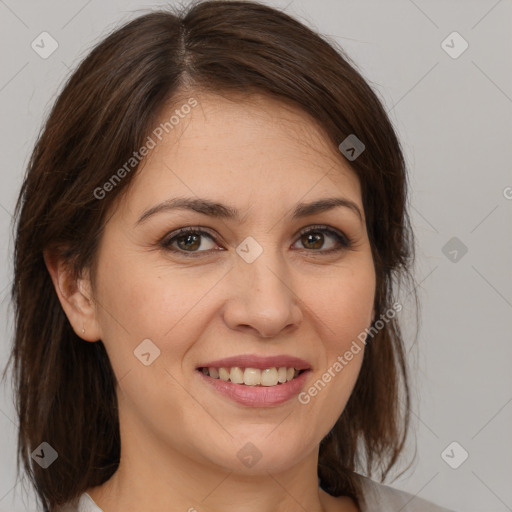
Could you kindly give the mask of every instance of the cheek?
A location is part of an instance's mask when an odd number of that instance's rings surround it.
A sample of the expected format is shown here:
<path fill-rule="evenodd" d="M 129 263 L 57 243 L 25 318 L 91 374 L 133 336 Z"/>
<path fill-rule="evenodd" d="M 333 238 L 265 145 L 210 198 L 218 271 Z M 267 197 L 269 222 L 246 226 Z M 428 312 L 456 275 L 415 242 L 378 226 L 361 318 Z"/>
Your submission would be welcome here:
<path fill-rule="evenodd" d="M 202 279 L 190 279 L 186 272 L 174 272 L 170 275 L 157 268 L 152 268 L 132 260 L 117 260 L 116 266 L 110 265 L 105 267 L 99 277 L 101 298 L 108 307 L 108 311 L 103 311 L 101 318 L 102 322 L 108 326 L 112 325 L 116 329 L 122 328 L 136 336 L 155 337 L 160 338 L 175 327 L 180 320 L 192 309 L 198 304 L 208 289 L 208 284 Z"/>
<path fill-rule="evenodd" d="M 353 340 L 370 325 L 375 294 L 375 277 L 373 266 L 367 265 L 358 269 L 346 268 L 333 273 L 330 278 L 326 280 L 323 286 L 311 287 L 315 293 L 309 292 L 310 306 L 318 320 L 318 324 L 322 331 L 322 338 L 325 342 L 327 352 L 335 351 L 339 353 L 346 350 Z"/>
<path fill-rule="evenodd" d="M 198 319 L 201 315 L 202 299 L 212 284 L 198 278 L 196 287 L 186 273 L 173 272 L 172 278 L 155 268 L 145 267 L 133 261 L 118 260 L 115 265 L 105 265 L 98 274 L 100 305 L 99 314 L 103 335 L 103 341 L 121 390 L 120 398 L 126 401 L 126 407 L 140 412 L 140 422 L 155 421 L 154 411 L 160 411 L 158 418 L 164 426 L 178 421 L 190 397 L 183 389 L 183 376 L 179 368 L 187 351 L 200 334 L 201 325 Z"/>
<path fill-rule="evenodd" d="M 315 427 L 325 435 L 341 414 L 350 396 L 360 371 L 364 353 L 365 329 L 370 326 L 375 293 L 375 278 L 373 263 L 356 268 L 352 267 L 338 268 L 324 286 L 316 288 L 317 292 L 310 299 L 309 306 L 318 319 L 317 325 L 324 352 L 321 366 L 316 373 L 316 380 L 306 389 L 301 402 L 319 412 L 320 424 Z"/>
<path fill-rule="evenodd" d="M 98 273 L 100 307 L 98 311 L 103 335 L 103 340 L 116 375 L 120 378 L 129 371 L 134 375 L 142 371 L 141 378 L 146 379 L 144 370 L 157 367 L 161 373 L 167 370 L 178 376 L 181 372 L 175 373 L 182 364 L 187 352 L 200 337 L 205 325 L 210 319 L 212 309 L 207 296 L 209 292 L 219 279 L 219 275 L 198 274 L 197 269 L 177 271 L 147 265 L 128 259 L 118 259 L 115 265 L 107 264 Z M 147 369 L 136 356 L 146 346 L 150 349 L 150 360 L 156 355 L 154 361 Z"/>

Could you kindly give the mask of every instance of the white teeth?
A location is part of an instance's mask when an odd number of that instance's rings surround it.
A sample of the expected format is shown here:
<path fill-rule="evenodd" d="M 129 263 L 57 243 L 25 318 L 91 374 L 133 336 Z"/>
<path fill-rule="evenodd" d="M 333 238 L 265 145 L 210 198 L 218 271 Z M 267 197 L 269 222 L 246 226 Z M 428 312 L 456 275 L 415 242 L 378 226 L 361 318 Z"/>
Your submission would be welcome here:
<path fill-rule="evenodd" d="M 262 373 L 260 369 L 248 368 L 246 368 L 244 372 L 244 376 L 243 381 L 245 385 L 259 385 L 261 380 L 261 375 Z"/>
<path fill-rule="evenodd" d="M 230 377 L 230 373 L 228 369 L 222 367 L 220 368 L 219 369 L 219 375 L 220 379 L 224 381 L 228 381 Z"/>
<path fill-rule="evenodd" d="M 244 379 L 242 369 L 239 367 L 232 367 L 230 373 L 230 379 L 232 383 L 240 384 L 243 383 Z"/>
<path fill-rule="evenodd" d="M 235 367 L 229 368 L 221 367 L 219 368 L 211 367 L 201 369 L 202 373 L 212 378 L 219 379 L 226 382 L 229 381 L 236 384 L 242 384 L 250 386 L 274 386 L 279 384 L 283 384 L 293 379 L 298 375 L 299 371 L 293 368 L 279 367 L 267 368 L 262 370 L 255 368 L 247 368 Z"/>
<path fill-rule="evenodd" d="M 275 368 L 271 368 L 267 369 L 264 369 L 261 373 L 261 385 L 264 386 L 273 386 L 277 385 L 278 381 L 278 370 Z"/>

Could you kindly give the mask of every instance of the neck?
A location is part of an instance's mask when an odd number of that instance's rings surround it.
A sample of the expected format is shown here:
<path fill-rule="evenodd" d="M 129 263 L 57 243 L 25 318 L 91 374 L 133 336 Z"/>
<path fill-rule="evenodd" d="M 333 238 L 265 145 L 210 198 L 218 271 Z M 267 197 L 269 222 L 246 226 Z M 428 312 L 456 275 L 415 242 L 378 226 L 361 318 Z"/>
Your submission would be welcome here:
<path fill-rule="evenodd" d="M 299 464 L 285 472 L 260 475 L 247 475 L 235 473 L 222 468 L 201 464 L 175 453 L 168 452 L 164 462 L 153 453 L 123 453 L 119 467 L 115 474 L 101 486 L 90 489 L 89 493 L 98 506 L 106 512 L 132 512 L 143 510 L 149 512 L 193 511 L 224 512 L 288 512 L 300 510 L 311 512 L 327 512 L 321 501 L 327 497 L 317 486 L 316 469 L 313 475 L 311 471 L 315 458 L 313 453 Z"/>

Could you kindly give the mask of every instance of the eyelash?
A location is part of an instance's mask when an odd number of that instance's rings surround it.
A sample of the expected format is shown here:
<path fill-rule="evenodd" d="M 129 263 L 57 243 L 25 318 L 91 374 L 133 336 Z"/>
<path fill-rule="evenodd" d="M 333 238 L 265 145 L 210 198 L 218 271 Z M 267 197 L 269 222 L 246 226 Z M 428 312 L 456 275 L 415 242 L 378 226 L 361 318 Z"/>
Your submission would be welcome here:
<path fill-rule="evenodd" d="M 199 257 L 204 253 L 208 253 L 213 250 L 199 251 L 184 251 L 170 246 L 176 240 L 186 234 L 194 234 L 205 235 L 216 243 L 214 236 L 208 232 L 193 226 L 182 228 L 161 240 L 160 246 L 169 251 L 175 253 L 188 257 Z M 300 231 L 298 235 L 299 240 L 304 235 L 311 232 L 332 235 L 337 242 L 341 245 L 341 247 L 325 250 L 313 250 L 303 249 L 309 252 L 324 254 L 329 254 L 352 249 L 354 241 L 344 234 L 326 226 L 310 226 Z"/>

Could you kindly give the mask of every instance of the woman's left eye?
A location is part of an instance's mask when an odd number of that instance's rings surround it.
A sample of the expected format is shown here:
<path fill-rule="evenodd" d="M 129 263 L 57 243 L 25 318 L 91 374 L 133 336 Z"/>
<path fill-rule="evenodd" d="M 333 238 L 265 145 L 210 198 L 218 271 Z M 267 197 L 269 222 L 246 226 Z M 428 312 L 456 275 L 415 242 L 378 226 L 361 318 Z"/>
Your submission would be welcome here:
<path fill-rule="evenodd" d="M 342 233 L 324 226 L 313 226 L 301 231 L 299 240 L 305 245 L 310 244 L 310 248 L 317 249 L 324 244 L 325 236 L 326 234 L 332 239 L 336 241 L 333 247 L 321 250 L 315 252 L 329 253 L 349 249 L 353 245 L 352 240 Z"/>
<path fill-rule="evenodd" d="M 299 234 L 299 239 L 294 243 L 302 242 L 304 249 L 310 249 L 314 252 L 327 253 L 346 250 L 352 247 L 352 242 L 346 235 L 333 229 L 323 226 L 313 226 L 302 230 Z M 208 252 L 216 249 L 210 248 L 204 248 L 203 237 L 208 239 L 215 245 L 214 237 L 206 231 L 193 227 L 189 227 L 178 230 L 162 241 L 160 245 L 165 249 L 191 257 L 200 256 L 196 253 L 201 253 Z M 334 241 L 328 249 L 321 249 L 325 242 L 326 236 Z"/>

